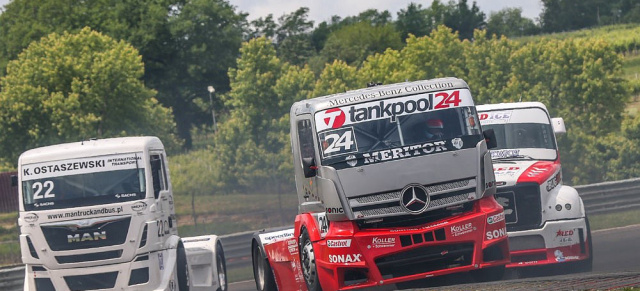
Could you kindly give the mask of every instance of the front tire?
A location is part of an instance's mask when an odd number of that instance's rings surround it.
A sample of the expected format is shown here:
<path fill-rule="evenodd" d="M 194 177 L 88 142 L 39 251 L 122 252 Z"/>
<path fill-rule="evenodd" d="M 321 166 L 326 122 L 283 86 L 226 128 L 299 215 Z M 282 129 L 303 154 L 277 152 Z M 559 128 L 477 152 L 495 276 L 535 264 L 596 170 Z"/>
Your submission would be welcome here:
<path fill-rule="evenodd" d="M 263 255 L 257 243 L 254 243 L 253 246 L 252 257 L 254 276 L 255 281 L 257 290 L 262 291 L 276 291 L 277 289 L 274 276 L 268 260 Z"/>
<path fill-rule="evenodd" d="M 314 250 L 313 251 L 313 246 L 306 228 L 303 228 L 299 240 L 299 245 L 300 261 L 302 270 L 307 287 L 309 291 L 321 291 L 322 289 L 318 276 Z"/>
<path fill-rule="evenodd" d="M 177 269 L 178 285 L 179 291 L 189 291 L 190 287 L 189 276 L 189 270 L 186 256 L 186 252 L 181 242 L 177 250 Z"/>
<path fill-rule="evenodd" d="M 226 264 L 222 245 L 221 245 L 219 241 L 216 246 L 216 264 L 217 274 L 213 274 L 217 276 L 219 285 L 220 285 L 217 291 L 227 291 L 228 289 L 227 279 Z"/>

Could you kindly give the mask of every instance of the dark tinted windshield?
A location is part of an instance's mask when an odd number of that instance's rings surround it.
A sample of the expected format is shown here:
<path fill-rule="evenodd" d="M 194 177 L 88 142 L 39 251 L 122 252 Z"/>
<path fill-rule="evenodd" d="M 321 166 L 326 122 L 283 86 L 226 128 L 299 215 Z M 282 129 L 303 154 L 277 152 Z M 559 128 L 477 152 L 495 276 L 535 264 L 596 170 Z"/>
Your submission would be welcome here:
<path fill-rule="evenodd" d="M 83 206 L 108 204 L 141 199 L 145 198 L 146 189 L 144 168 L 141 161 L 137 161 L 141 154 L 130 156 L 111 156 L 84 160 L 62 161 L 52 163 L 24 166 L 23 171 L 22 194 L 24 206 L 27 211 L 64 208 Z"/>
<path fill-rule="evenodd" d="M 364 164 L 453 150 L 475 146 L 481 139 L 481 132 L 469 90 L 451 90 L 442 92 L 415 95 L 358 104 L 330 109 L 316 113 L 316 125 L 319 130 L 318 138 L 323 164 L 327 165 L 348 161 L 350 165 L 355 165 L 354 160 L 363 160 Z"/>
<path fill-rule="evenodd" d="M 530 148 L 551 149 L 555 149 L 555 143 L 553 137 L 554 136 L 552 128 L 550 124 L 532 123 L 509 123 L 507 124 L 493 124 L 483 125 L 483 129 L 493 129 L 496 135 L 497 147 L 493 150 L 504 149 L 517 149 Z"/>

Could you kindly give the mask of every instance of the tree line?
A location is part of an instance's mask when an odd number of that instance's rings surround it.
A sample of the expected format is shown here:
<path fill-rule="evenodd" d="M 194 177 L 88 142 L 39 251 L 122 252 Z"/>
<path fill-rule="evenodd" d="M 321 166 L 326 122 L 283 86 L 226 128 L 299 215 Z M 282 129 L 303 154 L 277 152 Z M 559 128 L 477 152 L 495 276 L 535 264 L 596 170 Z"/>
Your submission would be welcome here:
<path fill-rule="evenodd" d="M 176 156 L 172 166 L 175 185 L 186 193 L 291 190 L 291 166 L 288 136 L 288 108 L 294 101 L 362 87 L 372 81 L 387 83 L 455 75 L 467 80 L 480 103 L 522 100 L 538 100 L 547 103 L 553 113 L 566 117 L 570 133 L 559 139 L 567 181 L 581 183 L 629 177 L 639 171 L 629 158 L 637 156 L 638 121 L 624 114 L 630 85 L 619 78 L 621 59 L 608 44 L 597 40 L 558 40 L 536 43 L 519 43 L 496 35 L 516 36 L 556 31 L 567 28 L 551 27 L 554 17 L 568 18 L 575 13 L 573 1 L 542 1 L 544 8 L 538 23 L 522 17 L 519 9 L 508 8 L 486 17 L 474 3 L 433 1 L 428 7 L 413 3 L 398 12 L 395 21 L 388 11 L 367 10 L 356 16 L 341 18 L 336 16 L 315 26 L 308 18 L 308 9 L 304 7 L 275 19 L 272 15 L 249 22 L 247 16 L 223 0 L 105 0 L 87 1 L 65 0 L 15 0 L 4 7 L 0 21 L 0 168 L 15 168 L 18 153 L 33 147 L 94 137 L 146 134 L 159 135 Z M 636 22 L 636 3 L 622 1 L 583 1 L 577 6 L 591 8 L 575 15 L 598 12 L 594 22 L 583 22 L 583 27 L 613 23 Z M 211 147 L 191 149 L 194 129 L 210 127 L 212 106 L 221 114 L 219 130 Z M 207 86 L 214 86 L 216 91 L 210 104 Z"/>

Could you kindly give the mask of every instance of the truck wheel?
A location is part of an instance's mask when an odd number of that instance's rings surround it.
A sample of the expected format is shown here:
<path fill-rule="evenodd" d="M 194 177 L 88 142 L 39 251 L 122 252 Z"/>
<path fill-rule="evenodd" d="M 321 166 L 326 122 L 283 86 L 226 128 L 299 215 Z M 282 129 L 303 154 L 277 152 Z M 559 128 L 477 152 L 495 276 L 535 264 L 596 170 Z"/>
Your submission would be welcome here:
<path fill-rule="evenodd" d="M 223 250 L 222 245 L 218 242 L 216 246 L 216 258 L 217 276 L 220 287 L 216 290 L 219 291 L 227 291 L 228 289 L 227 280 L 226 263 Z"/>
<path fill-rule="evenodd" d="M 181 242 L 177 250 L 177 269 L 178 285 L 179 291 L 189 291 L 190 288 L 188 262 L 187 264 L 186 252 Z"/>
<path fill-rule="evenodd" d="M 258 244 L 254 244 L 253 247 L 252 256 L 254 276 L 255 281 L 257 290 L 262 291 L 276 291 L 277 287 L 275 283 L 275 279 L 269 263 L 267 259 L 263 256 Z"/>
<path fill-rule="evenodd" d="M 321 291 L 322 289 L 319 280 L 317 270 L 316 262 L 312 242 L 311 242 L 306 228 L 302 228 L 301 235 L 299 241 L 300 256 L 300 260 L 301 266 L 305 281 L 309 291 Z"/>
<path fill-rule="evenodd" d="M 472 274 L 476 282 L 482 282 L 497 281 L 502 279 L 504 275 L 505 271 L 505 266 L 503 265 L 504 266 L 491 267 L 473 271 Z"/>

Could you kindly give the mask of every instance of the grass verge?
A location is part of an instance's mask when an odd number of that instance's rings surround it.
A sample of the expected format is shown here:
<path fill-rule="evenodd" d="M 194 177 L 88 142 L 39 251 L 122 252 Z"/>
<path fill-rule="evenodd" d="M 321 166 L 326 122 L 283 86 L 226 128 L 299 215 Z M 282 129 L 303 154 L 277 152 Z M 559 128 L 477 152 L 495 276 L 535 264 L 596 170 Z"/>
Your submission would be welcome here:
<path fill-rule="evenodd" d="M 640 208 L 635 210 L 631 210 L 611 213 L 603 214 L 589 215 L 590 224 L 592 231 L 595 230 L 605 229 L 617 227 L 627 226 L 629 225 L 640 224 Z"/>

